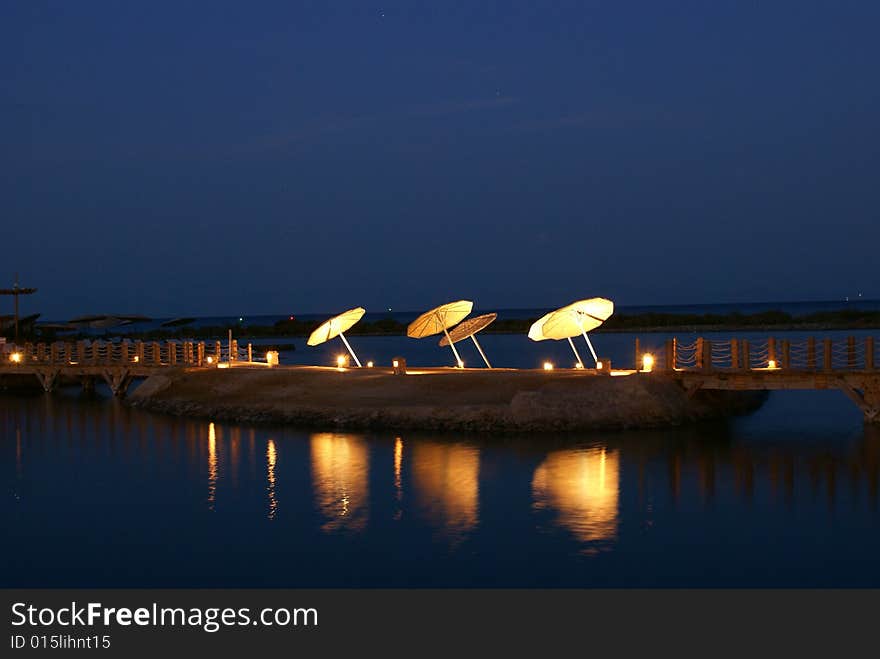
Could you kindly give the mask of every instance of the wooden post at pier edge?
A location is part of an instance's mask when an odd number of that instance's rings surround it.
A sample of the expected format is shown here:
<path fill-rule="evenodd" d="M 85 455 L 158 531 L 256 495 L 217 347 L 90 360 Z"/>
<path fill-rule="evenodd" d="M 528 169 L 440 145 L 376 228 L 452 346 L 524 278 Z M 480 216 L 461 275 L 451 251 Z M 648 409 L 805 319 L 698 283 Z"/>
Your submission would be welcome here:
<path fill-rule="evenodd" d="M 703 357 L 703 366 L 704 370 L 712 370 L 713 365 L 712 350 L 712 341 L 708 339 L 703 342 L 704 359 Z"/>
<path fill-rule="evenodd" d="M 865 340 L 865 371 L 872 371 L 875 369 L 874 346 L 874 337 L 867 337 Z"/>

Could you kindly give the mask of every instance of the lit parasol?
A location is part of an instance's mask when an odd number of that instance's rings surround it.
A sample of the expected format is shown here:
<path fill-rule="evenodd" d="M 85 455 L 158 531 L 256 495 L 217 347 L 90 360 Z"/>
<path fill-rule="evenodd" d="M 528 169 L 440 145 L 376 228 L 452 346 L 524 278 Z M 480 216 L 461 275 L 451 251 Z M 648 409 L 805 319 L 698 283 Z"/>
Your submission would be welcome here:
<path fill-rule="evenodd" d="M 482 348 L 477 340 L 475 335 L 493 322 L 497 317 L 497 313 L 489 313 L 465 320 L 461 322 L 440 339 L 439 346 L 445 346 L 460 341 L 469 337 L 472 340 L 488 368 L 492 368 Z"/>
<path fill-rule="evenodd" d="M 344 312 L 327 320 L 311 333 L 307 342 L 308 346 L 315 346 L 339 336 L 342 340 L 358 367 L 361 367 L 361 363 L 345 337 L 343 333 L 353 326 L 362 318 L 365 313 L 365 309 L 361 307 L 357 307 Z"/>
<path fill-rule="evenodd" d="M 424 313 L 411 323 L 407 329 L 407 336 L 414 338 L 423 338 L 443 332 L 449 338 L 448 329 L 463 320 L 472 310 L 474 302 L 466 300 L 460 300 L 441 305 Z M 463 363 L 455 347 L 454 342 L 450 341 L 450 346 L 455 356 L 457 366 L 462 367 Z"/>
<path fill-rule="evenodd" d="M 585 339 L 594 359 L 598 364 L 598 357 L 586 333 L 598 327 L 613 314 L 614 306 L 612 301 L 604 298 L 591 298 L 578 301 L 547 314 L 533 324 L 530 329 L 528 335 L 530 339 L 537 341 L 548 339 L 560 340 L 567 339 L 572 347 L 579 364 L 583 364 L 571 338 L 581 334 Z"/>

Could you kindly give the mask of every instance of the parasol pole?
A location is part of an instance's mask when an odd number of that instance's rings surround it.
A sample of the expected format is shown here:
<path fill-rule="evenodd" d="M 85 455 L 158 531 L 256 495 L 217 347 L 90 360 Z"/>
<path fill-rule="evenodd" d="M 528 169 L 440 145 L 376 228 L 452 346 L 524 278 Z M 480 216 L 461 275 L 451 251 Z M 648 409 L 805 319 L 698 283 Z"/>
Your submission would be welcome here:
<path fill-rule="evenodd" d="M 582 331 L 583 336 L 585 339 L 588 346 L 597 365 L 598 365 L 598 358 L 596 353 L 590 340 L 587 335 L 587 333 Z"/>
<path fill-rule="evenodd" d="M 455 356 L 456 360 L 456 367 L 463 367 L 463 363 L 458 352 L 455 347 L 454 343 L 451 339 L 447 330 L 446 325 L 445 319 L 440 316 L 439 312 L 435 313 L 438 320 L 443 328 L 443 331 Z"/>
<path fill-rule="evenodd" d="M 451 339 L 446 328 L 444 326 L 443 331 L 455 356 L 456 360 L 456 367 L 463 367 L 463 362 L 460 357 L 458 352 L 455 347 L 454 343 Z"/>
<path fill-rule="evenodd" d="M 577 363 L 581 364 L 583 367 L 583 362 L 580 357 L 572 340 L 571 337 L 567 337 L 567 339 L 576 357 L 577 361 Z"/>
<path fill-rule="evenodd" d="M 342 332 L 341 331 L 339 335 L 352 357 L 359 368 L 363 366 L 361 363 Z"/>
<path fill-rule="evenodd" d="M 587 335 L 579 318 L 575 318 L 576 321 L 587 344 L 594 359 L 596 366 L 598 366 L 598 358 L 596 353 L 590 340 Z"/>
<path fill-rule="evenodd" d="M 478 342 L 474 334 L 471 334 L 470 337 L 474 343 L 477 348 L 487 367 L 491 369 L 492 367 L 487 358 L 482 348 Z"/>

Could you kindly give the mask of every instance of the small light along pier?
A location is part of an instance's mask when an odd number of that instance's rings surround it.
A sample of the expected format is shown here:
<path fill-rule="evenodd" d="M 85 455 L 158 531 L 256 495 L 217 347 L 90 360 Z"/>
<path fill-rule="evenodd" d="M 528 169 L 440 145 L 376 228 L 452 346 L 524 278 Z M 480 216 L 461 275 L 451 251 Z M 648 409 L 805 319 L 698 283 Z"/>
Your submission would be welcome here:
<path fill-rule="evenodd" d="M 849 337 L 835 339 L 810 337 L 798 340 L 769 338 L 760 341 L 741 339 L 716 340 L 700 337 L 687 343 L 674 339 L 667 340 L 660 350 L 649 353 L 653 363 L 649 371 L 669 374 L 676 378 L 691 396 L 700 390 L 814 390 L 839 389 L 853 401 L 863 413 L 866 422 L 880 423 L 880 364 L 875 351 L 875 337 Z M 635 351 L 637 363 L 641 365 L 649 351 L 644 350 L 640 339 L 636 339 Z"/>
<path fill-rule="evenodd" d="M 42 343 L 26 343 L 8 352 L 0 364 L 0 375 L 34 375 L 47 393 L 53 391 L 62 383 L 79 382 L 85 391 L 93 391 L 97 381 L 104 381 L 115 396 L 124 397 L 132 381 L 145 378 L 170 368 L 196 369 L 201 368 L 224 368 L 246 366 L 268 366 L 271 353 L 257 357 L 251 344 L 240 348 L 236 339 L 228 343 L 219 341 L 214 342 L 174 341 L 154 342 L 132 341 L 113 342 L 93 341 Z"/>

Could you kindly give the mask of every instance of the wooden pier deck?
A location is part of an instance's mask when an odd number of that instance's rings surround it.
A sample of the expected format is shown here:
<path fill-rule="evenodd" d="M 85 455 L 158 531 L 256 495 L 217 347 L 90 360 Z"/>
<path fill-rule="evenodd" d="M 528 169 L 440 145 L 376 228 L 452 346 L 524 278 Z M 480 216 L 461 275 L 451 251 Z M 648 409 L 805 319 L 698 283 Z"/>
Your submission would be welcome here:
<path fill-rule="evenodd" d="M 760 341 L 740 339 L 716 340 L 701 337 L 687 343 L 674 339 L 668 340 L 660 349 L 652 351 L 650 368 L 645 368 L 641 340 L 636 338 L 634 359 L 637 370 L 617 372 L 649 375 L 647 371 L 672 375 L 691 396 L 703 389 L 728 390 L 810 390 L 839 389 L 858 406 L 867 422 L 880 423 L 880 371 L 873 337 L 857 338 L 852 336 L 839 339 L 809 337 L 801 340 L 769 338 Z M 0 362 L 0 374 L 30 374 L 37 378 L 45 391 L 51 392 L 60 381 L 77 380 L 86 388 L 93 388 L 96 381 L 104 380 L 116 396 L 124 396 L 132 380 L 146 377 L 167 368 L 190 369 L 215 368 L 219 365 L 266 365 L 265 356 L 255 359 L 252 347 L 239 348 L 237 343 L 193 341 L 133 342 L 80 341 L 76 343 L 28 344 L 16 348 Z M 598 374 L 590 368 L 583 373 Z"/>
<path fill-rule="evenodd" d="M 222 342 L 167 341 L 161 342 L 125 341 L 121 342 L 91 341 L 25 344 L 8 352 L 0 364 L 0 375 L 34 375 L 47 393 L 53 391 L 60 382 L 73 380 L 81 383 L 84 389 L 93 389 L 96 381 L 104 380 L 115 396 L 124 397 L 132 380 L 146 378 L 158 372 L 171 368 L 197 369 L 202 368 L 214 368 L 220 365 L 266 364 L 266 360 L 254 359 L 253 349 L 250 344 L 245 348 L 240 348 L 234 339 L 229 345 Z"/>
<path fill-rule="evenodd" d="M 851 336 L 843 339 L 809 337 L 801 340 L 769 338 L 761 341 L 738 339 L 715 341 L 702 337 L 685 344 L 674 339 L 667 341 L 662 349 L 652 356 L 654 361 L 653 370 L 672 374 L 691 395 L 702 389 L 729 390 L 814 390 L 839 389 L 857 405 L 864 415 L 866 422 L 880 422 L 880 372 L 876 355 L 874 337 L 857 338 Z M 637 339 L 636 350 L 637 361 L 641 361 L 644 354 Z"/>

